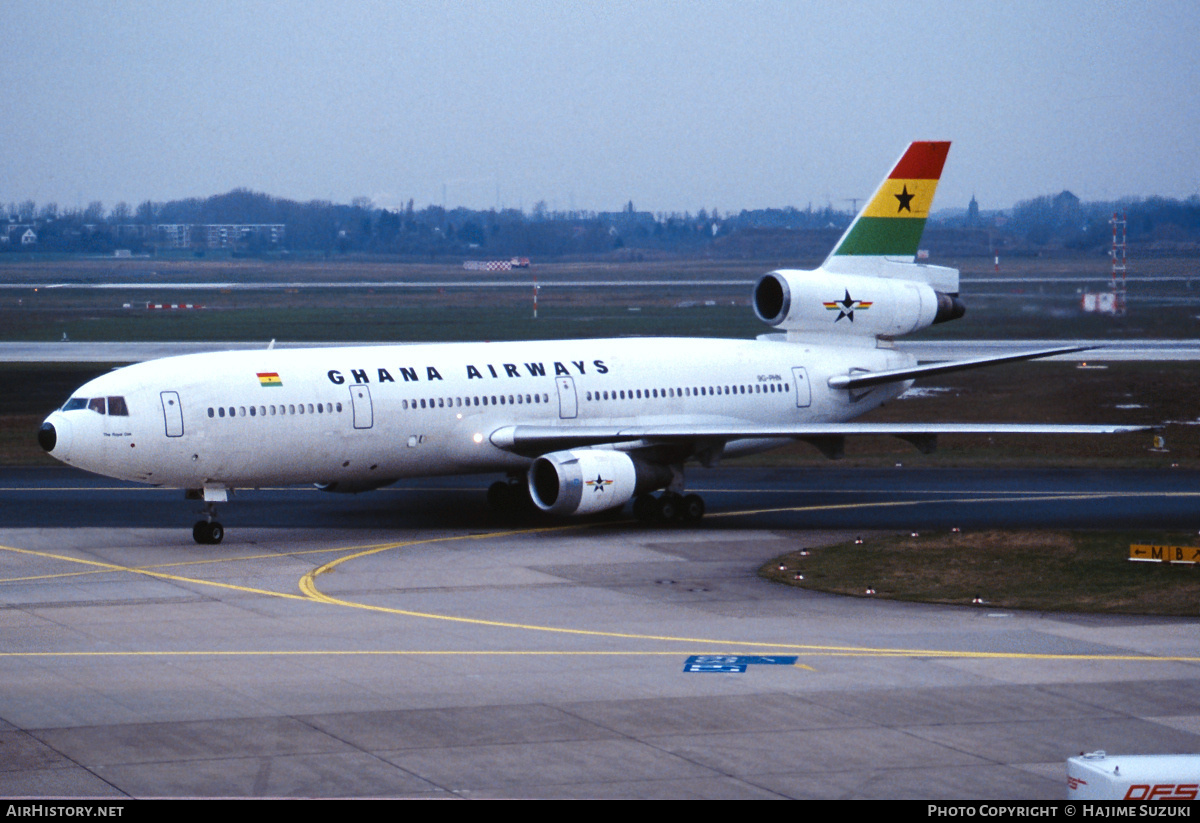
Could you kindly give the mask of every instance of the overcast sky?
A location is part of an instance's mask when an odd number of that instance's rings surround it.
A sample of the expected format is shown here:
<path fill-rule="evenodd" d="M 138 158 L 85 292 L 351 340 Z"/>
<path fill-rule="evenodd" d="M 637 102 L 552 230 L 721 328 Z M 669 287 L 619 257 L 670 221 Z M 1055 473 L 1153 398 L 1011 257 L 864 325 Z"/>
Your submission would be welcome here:
<path fill-rule="evenodd" d="M 55 201 L 62 207 L 206 196 L 242 187 L 296 200 L 371 197 L 378 205 L 429 204 L 524 207 L 544 199 L 553 209 L 617 210 L 631 198 L 639 210 L 670 211 L 824 205 L 868 196 L 911 139 L 954 141 L 934 208 L 963 207 L 974 192 L 985 210 L 1068 187 L 1085 201 L 1154 193 L 1182 198 L 1200 192 L 1200 2 L 754 2 L 521 2 L 98 2 L 5 0 L 0 35 L 0 201 Z"/>

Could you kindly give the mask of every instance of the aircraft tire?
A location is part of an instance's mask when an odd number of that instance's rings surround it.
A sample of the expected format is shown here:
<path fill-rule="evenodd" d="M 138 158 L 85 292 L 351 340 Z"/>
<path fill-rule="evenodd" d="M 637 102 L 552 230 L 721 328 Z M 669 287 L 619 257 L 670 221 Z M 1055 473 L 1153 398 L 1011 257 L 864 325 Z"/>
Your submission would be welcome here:
<path fill-rule="evenodd" d="M 648 522 L 654 519 L 656 513 L 657 501 L 652 495 L 646 494 L 640 494 L 635 497 L 633 503 L 633 516 L 640 521 Z"/>
<path fill-rule="evenodd" d="M 693 494 L 689 494 L 683 498 L 681 506 L 681 517 L 684 522 L 690 524 L 699 522 L 704 516 L 706 509 L 703 499 L 699 495 Z"/>
<path fill-rule="evenodd" d="M 193 528 L 193 537 L 196 543 L 203 545 L 214 545 L 218 544 L 222 541 L 224 534 L 224 530 L 222 525 L 215 521 L 198 521 Z"/>
<path fill-rule="evenodd" d="M 657 501 L 657 511 L 658 519 L 662 522 L 672 522 L 679 518 L 681 511 L 680 499 L 678 495 L 668 492 L 664 492 Z"/>
<path fill-rule="evenodd" d="M 487 495 L 487 502 L 492 511 L 499 513 L 505 513 L 509 512 L 513 509 L 514 497 L 510 484 L 504 481 L 496 481 L 489 487 Z"/>

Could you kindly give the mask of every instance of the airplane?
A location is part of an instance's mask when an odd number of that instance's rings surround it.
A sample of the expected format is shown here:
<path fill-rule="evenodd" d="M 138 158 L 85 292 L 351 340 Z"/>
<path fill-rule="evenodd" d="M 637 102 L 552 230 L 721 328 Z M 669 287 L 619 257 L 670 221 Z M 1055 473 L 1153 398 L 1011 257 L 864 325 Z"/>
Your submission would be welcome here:
<path fill-rule="evenodd" d="M 846 436 L 892 434 L 928 453 L 943 433 L 1094 434 L 1135 431 L 1146 427 L 1015 424 L 871 424 L 852 421 L 905 392 L 918 377 L 1081 350 L 1060 348 L 923 365 L 893 346 L 893 338 L 963 316 L 957 270 L 916 262 L 917 250 L 950 143 L 923 141 L 911 143 L 822 264 L 815 270 L 780 269 L 763 275 L 753 289 L 753 308 L 759 319 L 779 330 L 754 339 L 640 338 L 243 350 L 170 357 L 124 367 L 87 382 L 45 420 L 37 436 L 41 447 L 64 463 L 114 478 L 185 490 L 187 498 L 204 500 L 203 517 L 192 528 L 197 544 L 218 544 L 225 535 L 215 511 L 234 489 L 310 482 L 329 492 L 363 492 L 412 476 L 504 472 L 508 477 L 490 486 L 487 501 L 496 509 L 535 508 L 553 515 L 585 515 L 633 504 L 634 515 L 646 521 L 695 523 L 705 515 L 705 501 L 685 487 L 685 464 L 715 465 L 722 458 L 769 450 L 795 440 L 808 441 L 831 459 L 841 456 Z"/>

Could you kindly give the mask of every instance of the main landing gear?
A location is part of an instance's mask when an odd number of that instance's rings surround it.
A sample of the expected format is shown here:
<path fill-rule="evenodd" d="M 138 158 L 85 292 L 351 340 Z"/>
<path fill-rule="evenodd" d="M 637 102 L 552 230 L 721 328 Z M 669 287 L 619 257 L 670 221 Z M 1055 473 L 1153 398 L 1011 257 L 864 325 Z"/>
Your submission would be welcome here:
<path fill-rule="evenodd" d="M 202 512 L 206 518 L 195 523 L 193 529 L 193 537 L 196 543 L 204 545 L 215 545 L 221 543 L 224 535 L 224 527 L 215 520 L 215 503 L 207 501 Z"/>
<path fill-rule="evenodd" d="M 488 488 L 487 499 L 488 505 L 491 510 L 500 514 L 511 516 L 533 513 L 536 509 L 529 492 L 527 482 L 524 475 L 513 474 L 505 481 L 496 481 Z"/>
<path fill-rule="evenodd" d="M 665 491 L 656 498 L 649 494 L 638 495 L 633 502 L 633 513 L 636 518 L 646 523 L 671 523 L 694 524 L 702 519 L 706 510 L 703 499 L 697 494 L 682 495 L 669 491 Z"/>

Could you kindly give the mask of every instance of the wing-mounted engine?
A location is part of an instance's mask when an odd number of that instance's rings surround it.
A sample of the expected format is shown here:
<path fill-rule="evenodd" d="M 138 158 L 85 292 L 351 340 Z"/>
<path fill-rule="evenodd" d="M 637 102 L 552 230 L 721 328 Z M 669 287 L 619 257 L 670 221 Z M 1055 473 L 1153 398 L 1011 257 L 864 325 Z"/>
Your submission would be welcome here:
<path fill-rule="evenodd" d="M 605 449 L 580 449 L 555 452 L 537 458 L 529 470 L 528 479 L 531 498 L 537 507 L 551 514 L 568 515 L 583 515 L 622 506 L 638 494 L 665 487 L 672 479 L 669 468 L 643 462 L 623 452 Z"/>
<path fill-rule="evenodd" d="M 777 270 L 764 275 L 755 287 L 753 298 L 754 309 L 760 320 L 787 331 L 789 340 L 809 339 L 829 336 L 870 340 L 880 336 L 891 337 L 907 334 L 940 322 L 961 317 L 966 310 L 956 297 L 936 290 L 925 281 L 895 277 L 834 273 L 819 269 L 813 271 L 793 270 Z M 926 268 L 910 264 L 913 269 Z"/>

